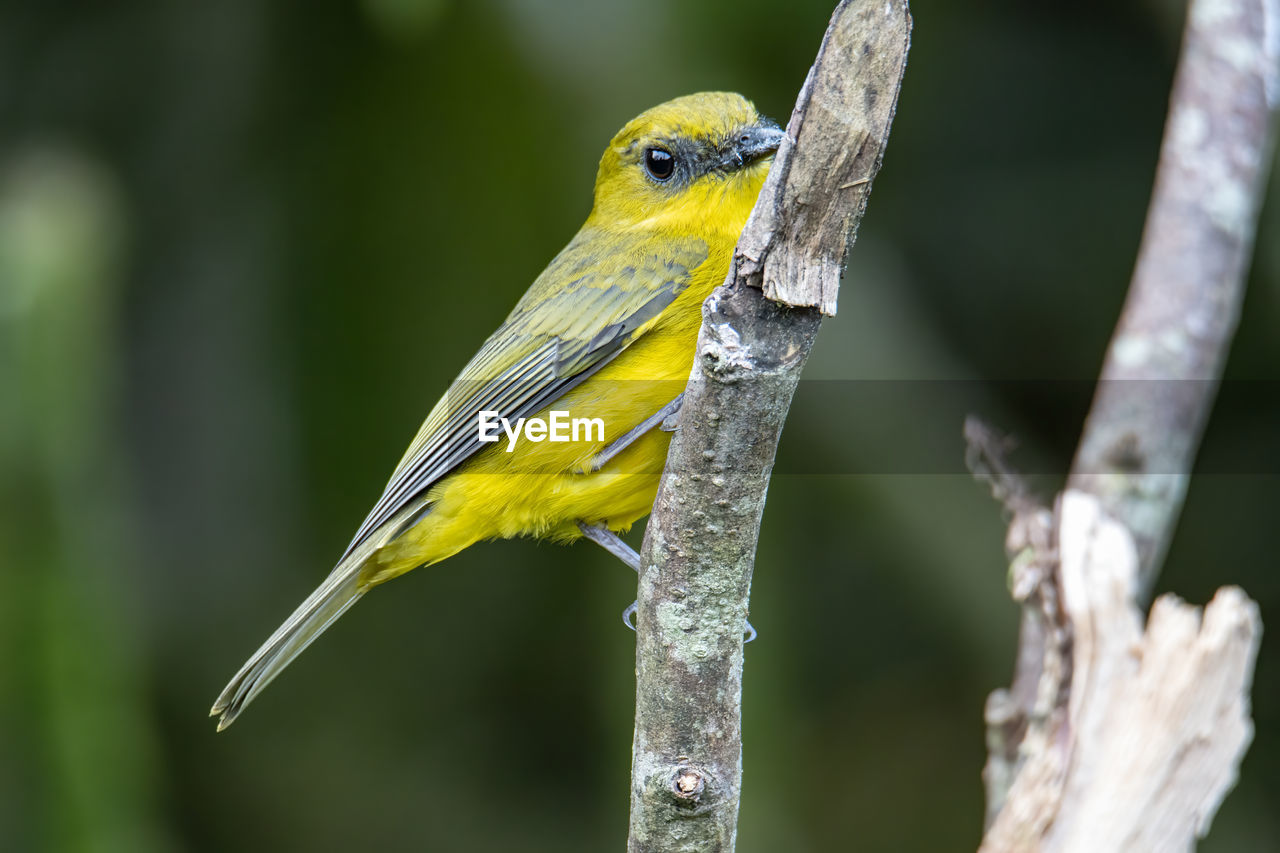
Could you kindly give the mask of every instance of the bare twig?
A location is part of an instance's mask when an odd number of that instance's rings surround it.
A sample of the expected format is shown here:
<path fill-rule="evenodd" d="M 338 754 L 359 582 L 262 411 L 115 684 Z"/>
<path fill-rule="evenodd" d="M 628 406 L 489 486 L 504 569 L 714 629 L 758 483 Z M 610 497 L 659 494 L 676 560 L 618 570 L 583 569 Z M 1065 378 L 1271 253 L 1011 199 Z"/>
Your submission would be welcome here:
<path fill-rule="evenodd" d="M 1157 600 L 1144 627 L 1141 610 L 1179 514 L 1190 471 L 1239 313 L 1258 206 L 1270 159 L 1270 126 L 1280 88 L 1276 54 L 1280 20 L 1275 0 L 1193 0 L 1154 192 L 1135 276 L 1069 478 L 1051 519 L 1019 500 L 1010 534 L 1014 596 L 1025 605 L 1014 689 L 994 692 L 988 703 L 988 827 L 982 851 L 1179 851 L 1193 848 L 1235 780 L 1238 764 L 1252 736 L 1248 695 L 1261 626 L 1257 606 L 1236 588 L 1222 588 L 1203 613 L 1170 595 Z M 980 460 L 999 453 L 982 432 L 966 432 L 981 445 Z M 1011 479 L 1002 462 L 983 461 L 982 470 Z"/>
<path fill-rule="evenodd" d="M 882 157 L 905 65 L 911 23 L 905 0 L 845 0 L 836 10 L 757 205 L 740 240 L 728 281 L 707 300 L 693 371 L 642 550 L 637 623 L 637 702 L 632 774 L 630 851 L 731 851 L 734 845 L 741 778 L 740 707 L 744 624 L 758 530 L 777 442 L 790 401 L 823 313 L 833 314 L 843 261 Z"/>
<path fill-rule="evenodd" d="M 1238 320 L 1255 231 L 1257 213 L 1271 160 L 1271 123 L 1280 92 L 1276 51 L 1280 36 L 1280 4 L 1275 0 L 1198 0 L 1191 4 L 1151 204 L 1132 282 L 1118 328 L 1112 338 L 1069 485 L 1098 496 L 1109 513 L 1130 528 L 1138 545 L 1142 593 L 1149 592 L 1181 509 L 1193 461 Z"/>

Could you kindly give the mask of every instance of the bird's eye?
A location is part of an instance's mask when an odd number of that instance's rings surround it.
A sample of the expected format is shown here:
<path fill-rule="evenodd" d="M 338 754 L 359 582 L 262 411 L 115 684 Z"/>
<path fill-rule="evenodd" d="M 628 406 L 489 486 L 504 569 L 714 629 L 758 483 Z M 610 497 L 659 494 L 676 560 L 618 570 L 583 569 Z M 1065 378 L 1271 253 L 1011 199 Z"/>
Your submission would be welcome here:
<path fill-rule="evenodd" d="M 675 158 L 670 152 L 664 149 L 655 147 L 645 150 L 645 167 L 648 172 L 655 180 L 664 182 L 673 176 L 675 168 Z"/>

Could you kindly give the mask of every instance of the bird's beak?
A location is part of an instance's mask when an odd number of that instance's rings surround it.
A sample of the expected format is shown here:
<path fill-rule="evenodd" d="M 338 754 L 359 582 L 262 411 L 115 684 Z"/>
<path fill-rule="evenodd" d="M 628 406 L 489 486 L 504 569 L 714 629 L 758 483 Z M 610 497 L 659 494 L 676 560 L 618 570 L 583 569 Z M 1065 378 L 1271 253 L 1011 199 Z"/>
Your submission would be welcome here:
<path fill-rule="evenodd" d="M 764 158 L 776 152 L 786 132 L 769 119 L 761 118 L 754 124 L 740 130 L 735 137 L 728 153 L 734 164 L 740 167 Z"/>

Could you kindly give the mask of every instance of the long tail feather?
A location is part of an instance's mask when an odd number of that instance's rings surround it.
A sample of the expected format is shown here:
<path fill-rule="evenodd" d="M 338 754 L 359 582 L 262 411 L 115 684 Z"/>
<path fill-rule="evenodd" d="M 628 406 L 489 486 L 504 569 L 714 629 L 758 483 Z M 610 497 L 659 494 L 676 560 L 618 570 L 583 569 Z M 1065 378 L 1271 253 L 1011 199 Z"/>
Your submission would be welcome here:
<path fill-rule="evenodd" d="M 231 725 L 248 704 L 291 662 L 363 595 L 367 588 L 360 583 L 360 570 L 363 560 L 351 559 L 362 555 L 353 554 L 338 567 L 294 612 L 253 655 L 231 680 L 213 705 L 209 716 L 219 716 L 218 732 Z"/>
<path fill-rule="evenodd" d="M 406 505 L 374 535 L 364 539 L 339 562 L 328 576 L 250 658 L 225 687 L 210 711 L 210 716 L 221 716 L 216 729 L 220 731 L 231 725 L 254 698 L 309 645 L 373 586 L 385 579 L 365 574 L 366 564 L 382 548 L 415 525 L 423 521 L 432 502 L 428 496 L 424 495 Z M 425 553 L 421 555 L 423 565 L 445 557 L 454 550 L 435 556 Z"/>

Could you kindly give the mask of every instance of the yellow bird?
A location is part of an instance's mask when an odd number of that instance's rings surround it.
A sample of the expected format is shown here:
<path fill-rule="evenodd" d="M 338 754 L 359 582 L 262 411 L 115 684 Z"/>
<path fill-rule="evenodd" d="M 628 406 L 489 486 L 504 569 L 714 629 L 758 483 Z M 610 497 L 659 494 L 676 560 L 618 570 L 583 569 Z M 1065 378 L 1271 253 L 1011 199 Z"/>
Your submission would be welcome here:
<path fill-rule="evenodd" d="M 658 427 L 675 412 L 692 364 L 702 301 L 725 279 L 737 239 L 756 200 L 783 133 L 739 94 L 702 93 L 675 99 L 644 112 L 620 130 L 600 159 L 591 212 L 582 228 L 536 280 L 431 411 L 379 499 L 331 573 L 233 677 L 211 709 L 220 730 L 228 726 L 281 670 L 369 589 L 414 568 L 436 563 L 479 541 L 527 535 L 567 542 L 587 536 L 638 569 L 636 554 L 616 535 L 650 512 L 671 435 Z"/>

